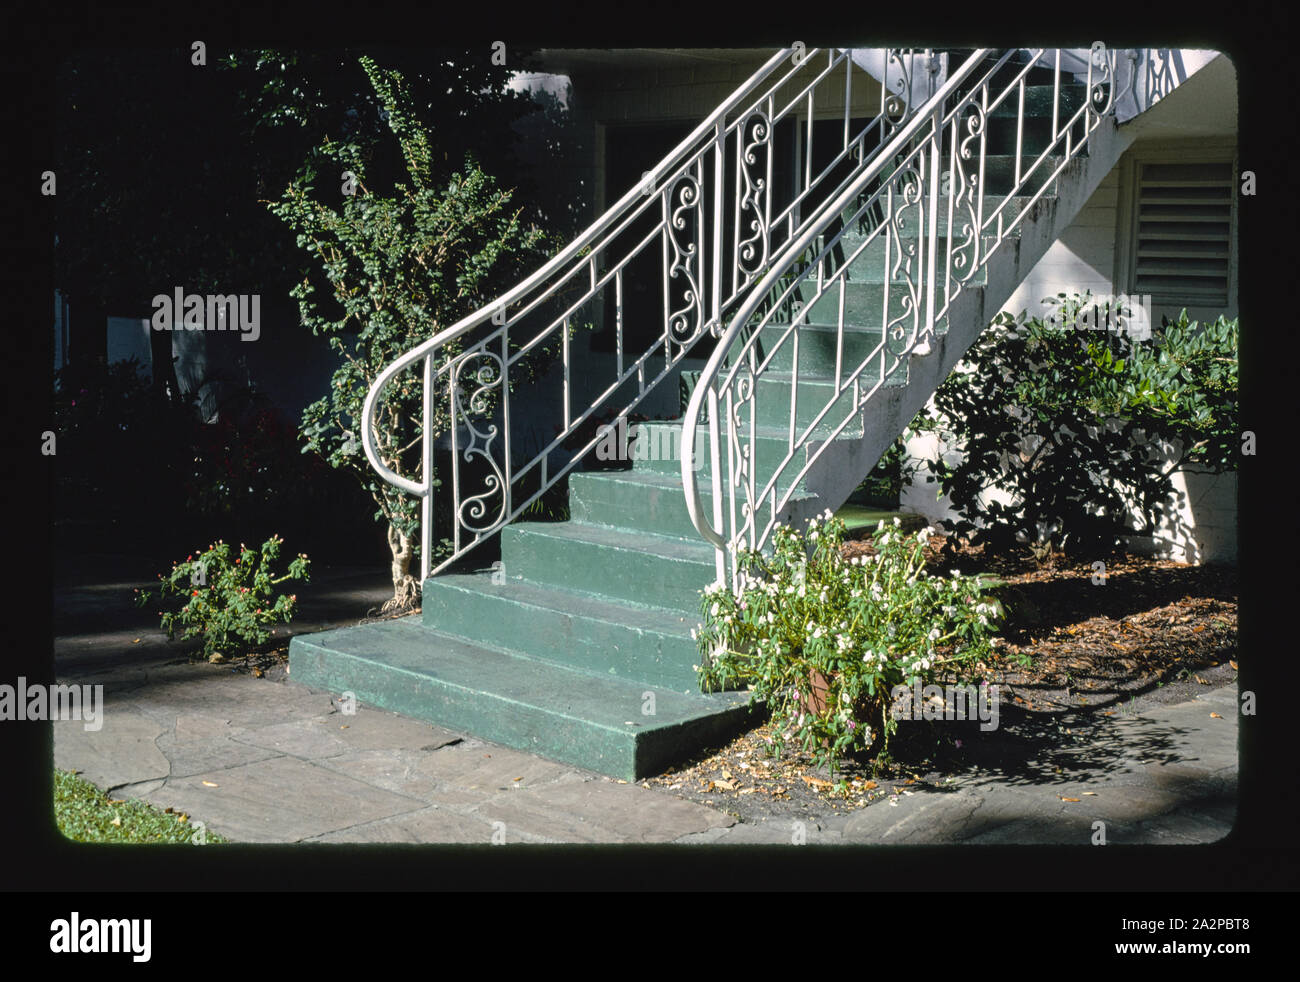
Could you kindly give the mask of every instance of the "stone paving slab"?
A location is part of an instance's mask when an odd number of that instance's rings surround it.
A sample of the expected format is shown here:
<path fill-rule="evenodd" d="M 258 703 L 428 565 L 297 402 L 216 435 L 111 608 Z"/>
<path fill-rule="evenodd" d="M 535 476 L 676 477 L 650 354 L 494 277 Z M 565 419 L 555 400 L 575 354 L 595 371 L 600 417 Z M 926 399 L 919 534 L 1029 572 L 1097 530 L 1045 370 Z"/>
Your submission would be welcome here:
<path fill-rule="evenodd" d="M 328 833 L 308 841 L 325 843 L 438 844 L 477 845 L 508 845 L 532 842 L 507 825 L 495 826 L 486 818 L 436 806 L 428 806 L 413 812 Z"/>
<path fill-rule="evenodd" d="M 205 821 L 207 827 L 238 842 L 293 842 L 383 818 L 418 810 L 425 804 L 409 797 L 396 795 L 290 757 L 276 757 L 254 763 L 173 780 L 143 797 L 151 804 L 187 812 L 193 821 Z"/>
<path fill-rule="evenodd" d="M 104 726 L 88 732 L 79 720 L 55 723 L 55 762 L 103 787 L 187 812 L 216 832 L 244 842 L 433 843 L 641 843 L 673 842 L 685 845 L 862 845 L 1090 843 L 1095 820 L 1105 822 L 1108 843 L 1184 844 L 1217 841 L 1229 833 L 1236 813 L 1238 699 L 1235 685 L 1207 692 L 1187 703 L 1151 707 L 1137 716 L 1115 715 L 1087 731 L 1040 749 L 1013 772 L 974 771 L 958 776 L 945 789 L 918 791 L 844 815 L 738 823 L 723 811 L 659 790 L 630 785 L 363 705 L 346 714 L 337 695 L 235 673 L 227 666 L 143 660 L 59 680 L 105 685 Z"/>
<path fill-rule="evenodd" d="M 736 825 L 734 817 L 699 804 L 634 785 L 595 780 L 582 782 L 558 782 L 536 789 L 495 795 L 475 808 L 475 813 L 545 841 L 580 843 L 664 843 L 693 833 Z"/>
<path fill-rule="evenodd" d="M 105 790 L 167 777 L 170 769 L 168 758 L 156 744 L 156 740 L 165 732 L 164 725 L 151 717 L 111 703 L 106 693 L 103 708 L 103 727 L 97 731 L 85 730 L 83 720 L 54 721 L 54 754 L 56 767 L 80 772 L 81 776 Z"/>

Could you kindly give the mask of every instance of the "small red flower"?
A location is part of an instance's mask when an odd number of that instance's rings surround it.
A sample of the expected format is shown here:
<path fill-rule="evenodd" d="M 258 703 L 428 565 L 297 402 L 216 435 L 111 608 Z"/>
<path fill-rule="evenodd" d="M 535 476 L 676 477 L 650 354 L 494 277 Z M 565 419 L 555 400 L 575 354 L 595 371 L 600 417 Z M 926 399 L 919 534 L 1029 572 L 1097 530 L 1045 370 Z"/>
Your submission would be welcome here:
<path fill-rule="evenodd" d="M 192 594 L 192 596 L 196 596 L 200 595 L 198 590 L 194 590 Z"/>

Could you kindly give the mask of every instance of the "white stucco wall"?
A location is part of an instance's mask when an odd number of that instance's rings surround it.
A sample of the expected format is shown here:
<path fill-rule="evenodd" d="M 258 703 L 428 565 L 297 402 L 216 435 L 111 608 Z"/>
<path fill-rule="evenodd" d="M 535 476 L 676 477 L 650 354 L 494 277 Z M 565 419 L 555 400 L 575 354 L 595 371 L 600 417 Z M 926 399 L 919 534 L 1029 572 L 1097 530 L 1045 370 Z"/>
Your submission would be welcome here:
<path fill-rule="evenodd" d="M 1061 292 L 1082 293 L 1085 289 L 1097 296 L 1123 292 L 1114 288 L 1113 274 L 1115 257 L 1120 188 L 1120 167 L 1115 167 L 1106 177 L 1072 222 L 1032 270 L 1002 309 L 1015 313 L 1025 311 L 1031 316 L 1040 316 L 1048 309 L 1040 302 Z"/>

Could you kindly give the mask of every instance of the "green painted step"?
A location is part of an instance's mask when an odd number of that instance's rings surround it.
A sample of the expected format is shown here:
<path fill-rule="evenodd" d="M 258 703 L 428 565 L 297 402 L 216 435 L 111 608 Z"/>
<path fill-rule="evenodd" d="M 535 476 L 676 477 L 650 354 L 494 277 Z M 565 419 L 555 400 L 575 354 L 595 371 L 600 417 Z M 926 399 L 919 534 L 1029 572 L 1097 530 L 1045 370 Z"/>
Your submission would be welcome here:
<path fill-rule="evenodd" d="M 889 245 L 887 262 L 884 236 L 879 236 L 855 256 L 852 252 L 860 247 L 865 237 L 855 231 L 845 233 L 841 238 L 842 253 L 845 257 L 854 256 L 849 262 L 848 281 L 853 282 L 880 284 L 886 280 L 886 269 L 891 270 L 890 281 L 903 282 L 902 274 L 910 257 L 914 279 L 921 251 L 915 235 L 893 240 Z M 941 270 L 947 259 L 948 236 L 937 236 L 936 266 Z M 800 295 L 806 303 L 816 294 L 816 284 L 814 279 L 805 287 L 801 284 Z M 967 239 L 959 237 L 953 241 L 952 249 L 957 252 Z M 827 296 L 835 297 L 838 287 L 833 282 L 826 291 Z M 941 197 L 940 208 L 946 213 L 948 200 Z M 984 243 L 990 246 L 994 240 L 985 236 Z M 838 301 L 829 306 L 834 310 Z M 903 254 L 900 264 L 900 248 Z M 880 316 L 877 309 L 876 320 Z M 892 272 L 897 267 L 898 273 Z"/>
<path fill-rule="evenodd" d="M 351 691 L 362 704 L 380 707 L 527 752 L 630 781 L 653 775 L 704 747 L 723 743 L 752 720 L 747 693 L 686 694 L 509 654 L 431 631 L 415 617 L 293 637 L 290 648 L 290 671 L 294 682 L 336 693 Z M 654 693 L 653 715 L 643 714 L 647 691 Z"/>
<path fill-rule="evenodd" d="M 637 424 L 637 429 L 644 429 L 649 439 L 648 446 L 661 448 L 645 457 L 635 457 L 631 473 L 651 473 L 669 476 L 680 476 L 680 422 L 666 422 Z M 783 460 L 789 448 L 788 427 L 758 425 L 755 429 L 752 452 L 759 462 Z M 708 425 L 703 423 L 697 427 L 696 450 L 698 457 L 697 474 L 712 475 L 712 466 Z M 845 438 L 862 437 L 861 424 L 845 427 L 844 434 Z M 720 460 L 725 475 L 727 471 L 727 456 L 720 449 Z M 829 437 L 829 427 L 822 427 L 814 436 Z M 725 425 L 720 425 L 720 438 L 725 441 L 727 430 Z M 770 470 L 765 473 L 760 469 L 760 475 L 770 477 Z M 788 406 L 788 386 L 784 391 Z"/>
<path fill-rule="evenodd" d="M 1007 86 L 1013 83 L 1024 69 L 1025 61 L 1017 57 L 1013 57 L 994 73 L 990 81 L 990 95 L 995 96 Z M 1045 85 L 1050 87 L 1054 79 L 1054 67 L 1035 65 L 1029 69 L 1025 77 L 1027 85 Z M 997 62 L 999 56 L 986 58 L 976 69 L 972 77 L 961 88 L 964 94 L 976 88 Z M 963 53 L 955 53 L 950 55 L 949 65 L 950 71 L 954 71 L 973 53 L 973 49 L 965 49 Z M 1060 78 L 1063 86 L 1068 82 L 1073 82 L 1073 77 L 1063 69 Z"/>
<path fill-rule="evenodd" d="M 890 381 L 900 384 L 907 382 L 907 359 L 897 359 L 882 342 L 882 331 L 878 328 L 862 328 L 846 325 L 843 336 L 840 371 L 843 378 L 865 362 L 866 366 L 859 378 L 866 384 L 872 384 L 880 377 L 882 365 L 894 365 Z M 841 344 L 838 329 L 831 325 L 811 323 L 798 326 L 798 356 L 800 377 L 831 380 L 835 377 L 837 351 Z M 793 335 L 785 337 L 788 325 L 768 325 L 763 328 L 761 340 L 765 359 L 770 355 L 768 371 L 789 375 L 794 368 L 795 340 Z M 940 324 L 940 334 L 946 325 Z"/>
<path fill-rule="evenodd" d="M 716 580 L 714 550 L 701 540 L 697 542 L 570 521 L 561 523 L 516 523 L 501 530 L 502 561 L 507 581 L 521 580 L 629 602 L 674 609 L 688 614 L 698 610 L 700 590 Z"/>
<path fill-rule="evenodd" d="M 1045 120 L 1050 125 L 1053 113 L 1054 89 L 1050 80 L 1039 84 L 1025 84 L 1025 119 Z M 1084 105 L 1087 97 L 1087 85 L 1076 82 L 1063 73 L 1060 88 L 1060 102 L 1058 112 L 1058 120 L 1063 122 Z M 1009 118 L 1014 121 L 1018 117 L 1019 94 L 1014 90 L 988 114 L 991 121 Z M 995 99 L 998 93 L 994 92 L 990 96 Z"/>
<path fill-rule="evenodd" d="M 764 324 L 754 350 L 757 365 L 767 364 L 762 373 L 779 372 L 788 375 L 794 369 L 794 347 L 798 333 L 799 375 L 835 379 L 836 351 L 841 344 L 836 327 L 837 299 L 827 295 L 809 306 L 805 322 L 792 331 L 789 324 Z M 882 367 L 894 366 L 892 376 L 896 381 L 907 382 L 907 361 L 894 358 L 880 344 L 882 333 L 878 325 L 881 317 L 877 312 L 872 326 L 845 316 L 844 345 L 841 354 L 841 375 L 848 375 L 865 362 L 860 378 L 869 384 L 878 380 Z M 737 342 L 732 351 L 732 359 L 741 358 L 742 342 Z"/>
<path fill-rule="evenodd" d="M 700 621 L 694 614 L 614 601 L 608 598 L 587 596 L 517 580 L 501 579 L 502 570 L 469 574 L 443 574 L 424 581 L 422 623 L 430 629 L 459 638 L 583 670 L 669 688 L 683 692 L 699 692 L 698 676 L 693 667 L 700 660 L 699 647 L 689 633 Z"/>
<path fill-rule="evenodd" d="M 883 331 L 878 327 L 865 328 L 846 325 L 843 334 L 842 349 L 838 329 L 833 326 L 809 323 L 798 326 L 798 355 L 800 372 L 833 377 L 838 351 L 842 371 L 850 371 L 869 358 L 878 360 L 882 345 Z M 789 373 L 794 365 L 795 339 L 793 333 L 787 338 L 788 325 L 769 324 L 762 329 L 760 340 L 766 357 L 770 354 L 769 369 Z M 879 375 L 874 363 L 869 370 L 873 379 Z M 903 370 L 901 361 L 899 371 Z"/>
<path fill-rule="evenodd" d="M 990 193 L 983 196 L 983 219 L 987 222 L 996 208 L 1007 202 L 1003 212 L 1005 226 L 1029 205 L 1034 195 L 1014 195 L 1008 201 L 1006 196 Z M 851 223 L 841 239 L 847 253 L 857 247 L 869 232 L 867 228 L 858 227 L 860 223 Z M 936 224 L 937 234 L 947 237 L 949 230 L 949 218 L 950 196 L 941 194 Z M 971 222 L 970 213 L 953 201 L 952 206 L 953 211 L 952 222 L 958 232 L 957 238 L 959 242 L 965 240 L 964 226 Z M 916 231 L 922 220 L 915 209 L 910 209 L 908 214 L 904 216 L 906 230 Z M 852 217 L 854 210 L 846 212 L 846 217 Z M 872 251 L 877 247 L 869 246 L 867 251 Z M 1025 164 L 1032 163 L 1032 156 Z M 1042 195 L 1040 201 L 1050 195 Z"/>
<path fill-rule="evenodd" d="M 985 194 L 1004 194 L 1012 188 L 1015 174 L 1015 153 L 997 154 L 988 153 L 984 159 Z M 1044 179 L 1056 169 L 1063 161 L 1063 156 L 1054 155 L 1047 157 L 1040 163 L 1024 189 L 1032 192 L 1041 186 Z M 1038 153 L 1024 153 L 1021 157 L 1021 179 L 1024 180 L 1030 168 L 1038 157 Z"/>
<path fill-rule="evenodd" d="M 763 427 L 788 430 L 791 413 L 791 390 L 797 386 L 797 399 L 793 410 L 798 436 L 818 418 L 829 403 L 831 407 L 821 418 L 819 429 L 832 429 L 842 421 L 861 411 L 855 400 L 854 387 L 850 384 L 837 396 L 835 380 L 828 374 L 820 377 L 801 372 L 797 380 L 789 373 L 770 371 L 759 378 L 756 384 L 756 410 L 758 424 Z M 859 395 L 875 386 L 880 374 L 879 364 L 868 366 L 859 377 Z M 906 386 L 906 363 L 891 374 L 882 387 Z M 860 423 L 851 422 L 844 432 L 862 432 Z M 886 364 L 892 357 L 885 355 Z"/>
<path fill-rule="evenodd" d="M 702 538 L 690 520 L 686 509 L 683 486 L 679 476 L 648 471 L 602 472 L 573 473 L 570 477 L 570 506 L 573 519 L 582 523 L 642 531 L 699 542 Z M 712 521 L 713 499 L 709 492 L 711 472 L 710 468 L 698 474 L 703 512 Z M 814 499 L 808 492 L 794 492 L 795 500 Z"/>

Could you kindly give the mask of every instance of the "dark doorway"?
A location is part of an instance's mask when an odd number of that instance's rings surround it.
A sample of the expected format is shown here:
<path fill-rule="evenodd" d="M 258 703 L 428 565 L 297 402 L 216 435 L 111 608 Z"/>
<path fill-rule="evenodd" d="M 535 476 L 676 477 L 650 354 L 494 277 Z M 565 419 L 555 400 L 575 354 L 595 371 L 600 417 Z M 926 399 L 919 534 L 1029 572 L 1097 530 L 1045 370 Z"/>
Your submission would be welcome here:
<path fill-rule="evenodd" d="M 642 180 L 642 175 L 662 159 L 692 131 L 694 123 L 609 126 L 606 131 L 606 205 L 611 205 Z M 665 316 L 663 290 L 663 260 L 661 246 L 654 241 L 625 266 L 623 278 L 623 350 L 632 357 L 646 350 L 662 332 Z M 618 237 L 608 255 L 610 261 L 620 257 L 648 234 L 661 217 L 661 208 L 655 202 Z M 615 350 L 615 292 L 612 286 L 605 289 L 604 328 L 593 337 L 592 349 L 610 353 Z"/>

